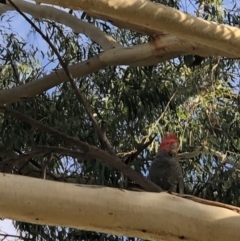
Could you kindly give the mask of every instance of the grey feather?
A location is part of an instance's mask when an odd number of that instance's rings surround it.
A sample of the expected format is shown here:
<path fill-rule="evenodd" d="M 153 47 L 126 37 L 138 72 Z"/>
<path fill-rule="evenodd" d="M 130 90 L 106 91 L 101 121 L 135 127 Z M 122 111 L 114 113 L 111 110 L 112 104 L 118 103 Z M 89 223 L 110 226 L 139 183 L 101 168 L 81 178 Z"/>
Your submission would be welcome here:
<path fill-rule="evenodd" d="M 171 193 L 172 192 L 176 192 L 177 190 L 177 185 L 179 188 L 179 192 L 182 196 L 184 190 L 183 177 L 182 170 L 177 156 L 171 156 L 169 152 L 161 150 L 162 151 L 159 151 L 154 160 L 150 168 L 148 178 L 153 182 L 158 185 L 163 189 L 166 190 Z"/>

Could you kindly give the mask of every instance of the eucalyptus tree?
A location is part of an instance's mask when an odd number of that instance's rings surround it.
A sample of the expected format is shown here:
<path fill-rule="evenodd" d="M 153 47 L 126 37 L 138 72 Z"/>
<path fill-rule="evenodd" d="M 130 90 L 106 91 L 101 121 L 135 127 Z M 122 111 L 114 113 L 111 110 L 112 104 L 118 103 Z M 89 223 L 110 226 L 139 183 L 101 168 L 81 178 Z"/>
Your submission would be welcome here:
<path fill-rule="evenodd" d="M 178 135 L 181 146 L 180 153 L 186 189 L 188 193 L 206 199 L 239 206 L 240 202 L 240 184 L 238 174 L 240 149 L 239 108 L 239 60 L 235 59 L 184 54 L 179 54 L 175 58 L 153 64 L 115 65 L 105 67 L 95 72 L 74 79 L 76 87 L 87 102 L 88 110 L 79 99 L 71 83 L 67 81 L 56 86 L 33 97 L 22 96 L 21 100 L 8 103 L 7 107 L 34 119 L 41 123 L 98 148 L 109 151 L 105 143 L 96 130 L 92 115 L 118 157 L 136 171 L 146 176 L 164 132 L 172 131 Z M 1 170 L 5 172 L 63 182 L 97 185 L 129 189 L 137 183 L 132 180 L 125 181 L 121 171 L 98 158 L 86 159 L 56 152 L 34 152 L 39 146 L 70 147 L 70 144 L 59 136 L 50 134 L 41 128 L 37 128 L 17 117 L 6 113 L 1 113 Z M 1 66 L 0 85 L 2 90 L 24 85 L 63 68 L 52 47 L 40 37 L 33 26 L 26 23 L 25 33 L 14 30 L 15 18 L 20 13 L 15 12 L 11 15 L 5 14 L 1 17 L 6 21 L 1 28 Z M 31 20 L 56 48 L 61 59 L 70 65 L 86 60 L 100 54 L 104 50 L 96 42 L 59 23 L 46 19 L 32 19 Z M 51 240 L 124 240 L 133 238 L 120 237 L 113 235 L 61 227 L 44 226 L 14 221 L 14 225 L 19 232 L 22 239 Z M 238 7 L 232 3 L 233 9 L 229 10 L 222 1 L 154 1 L 197 16 L 206 20 L 235 26 L 239 25 Z M 128 29 L 117 27 L 109 21 L 94 18 L 87 12 L 68 9 L 69 13 L 96 27 L 114 39 L 122 46 L 129 47 L 150 42 L 154 37 Z M 16 160 L 11 162 L 13 156 Z"/>

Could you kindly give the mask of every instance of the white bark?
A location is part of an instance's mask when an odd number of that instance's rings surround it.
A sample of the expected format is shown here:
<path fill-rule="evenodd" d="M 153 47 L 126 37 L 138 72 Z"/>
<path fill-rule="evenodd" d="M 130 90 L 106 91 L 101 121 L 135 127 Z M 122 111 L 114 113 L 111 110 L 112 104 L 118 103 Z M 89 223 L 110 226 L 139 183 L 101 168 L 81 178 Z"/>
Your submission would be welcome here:
<path fill-rule="evenodd" d="M 69 66 L 69 70 L 74 78 L 84 76 L 112 65 L 138 65 L 142 60 L 142 64 L 146 63 L 152 64 L 176 57 L 184 53 L 193 53 L 197 54 L 201 52 L 201 48 L 195 47 L 191 44 L 184 45 L 182 41 L 177 41 L 178 39 L 173 36 L 167 36 L 164 38 L 160 38 L 155 40 L 154 44 L 150 43 L 135 46 L 127 48 L 122 47 L 109 50 L 97 56 L 95 56 L 87 60 L 80 63 Z M 0 90 L 0 104 L 4 104 L 18 101 L 22 98 L 26 98 L 33 97 L 63 82 L 68 81 L 68 79 L 63 69 L 61 69 L 35 81 L 9 89 L 4 90 Z M 211 52 L 211 50 L 213 55 L 218 53 L 215 49 L 204 47 Z"/>
<path fill-rule="evenodd" d="M 223 49 L 229 53 L 240 55 L 240 28 L 232 27 L 226 25 L 218 24 L 201 19 L 175 9 L 156 3 L 145 0 L 79 0 L 78 1 L 72 0 L 41 0 L 42 3 L 52 4 L 60 6 L 72 8 L 78 10 L 83 10 L 98 18 L 110 20 L 114 24 L 121 27 L 147 33 L 160 34 L 163 32 L 173 34 L 186 40 L 197 42 L 220 50 Z"/>
<path fill-rule="evenodd" d="M 71 74 L 75 77 L 80 77 L 97 71 L 108 66 L 115 65 L 130 65 L 134 66 L 149 65 L 153 65 L 182 55 L 191 54 L 195 54 L 203 56 L 215 56 L 219 55 L 229 57 L 240 57 L 240 30 L 237 28 L 221 25 L 199 19 L 171 8 L 168 8 L 162 5 L 142 0 L 88 0 L 90 1 L 82 0 L 76 1 L 48 0 L 42 1 L 51 4 L 55 4 L 70 8 L 83 9 L 91 14 L 104 19 L 110 19 L 116 24 L 124 25 L 123 27 L 141 31 L 155 36 L 154 41 L 146 44 L 123 48 L 110 37 L 103 33 L 95 27 L 76 18 L 58 9 L 29 3 L 19 0 L 14 0 L 21 10 L 28 13 L 37 18 L 45 18 L 65 24 L 77 32 L 81 32 L 95 41 L 107 51 L 86 61 L 69 67 Z M 64 71 L 60 70 L 33 82 L 10 89 L 0 91 L 0 104 L 4 104 L 12 102 L 18 101 L 22 98 L 33 97 L 59 84 L 68 80 Z M 0 13 L 10 10 L 13 10 L 12 6 L 0 4 Z M 161 35 L 163 31 L 178 35 Z"/>
<path fill-rule="evenodd" d="M 105 50 L 111 49 L 117 47 L 122 46 L 116 42 L 113 38 L 102 31 L 96 27 L 92 24 L 85 22 L 78 18 L 66 12 L 59 9 L 48 6 L 44 6 L 31 3 L 20 0 L 14 0 L 13 2 L 24 12 L 29 14 L 38 19 L 46 19 L 54 21 L 65 25 L 69 27 L 76 33 L 80 33 L 84 34 L 88 37 L 93 41 L 97 43 Z M 1 5 L 0 14 L 9 11 L 15 11 L 15 9 L 12 5 L 8 4 L 6 5 Z"/>
<path fill-rule="evenodd" d="M 90 186 L 69 184 L 37 179 L 28 177 L 0 174 L 0 191 L 1 195 L 0 202 L 0 216 L 6 218 L 34 223 L 70 227 L 120 235 L 133 236 L 145 239 L 176 241 L 181 237 L 190 241 L 240 241 L 240 215 L 235 212 L 222 208 L 205 205 L 201 204 L 164 193 L 132 192 L 118 189 L 95 186 Z"/>

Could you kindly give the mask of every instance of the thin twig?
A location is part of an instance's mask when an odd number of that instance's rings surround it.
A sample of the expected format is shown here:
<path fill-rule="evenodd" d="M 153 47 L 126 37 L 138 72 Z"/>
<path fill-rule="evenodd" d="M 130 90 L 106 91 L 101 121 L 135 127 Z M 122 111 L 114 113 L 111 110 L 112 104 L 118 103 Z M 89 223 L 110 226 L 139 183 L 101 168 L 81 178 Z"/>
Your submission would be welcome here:
<path fill-rule="evenodd" d="M 43 164 L 42 167 L 42 176 L 44 180 L 46 179 L 47 169 L 48 166 L 51 162 L 53 158 L 53 156 L 51 152 L 50 155 L 48 157 L 46 162 L 45 163 L 41 163 Z"/>
<path fill-rule="evenodd" d="M 140 143 L 138 143 L 137 149 L 135 152 L 134 150 L 130 152 L 130 155 L 125 159 L 124 163 L 130 165 L 137 156 L 152 143 L 156 136 L 155 134 L 151 139 L 150 136 L 154 133 L 152 131 L 151 133 L 143 138 L 143 140 L 150 138 L 150 140 L 147 142 L 143 144 L 142 142 Z M 177 92 L 176 90 L 175 93 L 172 95 L 160 116 L 155 122 L 153 125 L 154 126 L 156 126 L 159 121 L 163 118 L 171 102 L 175 96 Z"/>
<path fill-rule="evenodd" d="M 90 158 L 87 154 L 79 151 L 67 149 L 67 148 L 56 146 L 42 146 L 38 145 L 40 146 L 36 146 L 37 150 L 43 151 L 45 152 L 49 152 L 56 153 L 68 156 L 76 157 L 77 158 L 86 159 Z"/>
<path fill-rule="evenodd" d="M 142 143 L 138 143 L 137 150 L 133 151 L 131 151 L 129 156 L 128 156 L 124 162 L 125 164 L 130 165 L 137 156 L 152 143 L 156 136 L 155 134 L 149 141 L 143 144 Z"/>
<path fill-rule="evenodd" d="M 178 91 L 176 90 L 171 97 L 168 102 L 164 110 L 160 116 L 157 120 L 156 123 L 158 123 L 164 116 L 171 102 L 176 95 Z"/>
<path fill-rule="evenodd" d="M 200 14 L 201 10 L 204 8 L 205 2 L 206 1 L 200 1 L 199 7 L 198 8 L 196 14 L 197 17 L 201 17 Z"/>

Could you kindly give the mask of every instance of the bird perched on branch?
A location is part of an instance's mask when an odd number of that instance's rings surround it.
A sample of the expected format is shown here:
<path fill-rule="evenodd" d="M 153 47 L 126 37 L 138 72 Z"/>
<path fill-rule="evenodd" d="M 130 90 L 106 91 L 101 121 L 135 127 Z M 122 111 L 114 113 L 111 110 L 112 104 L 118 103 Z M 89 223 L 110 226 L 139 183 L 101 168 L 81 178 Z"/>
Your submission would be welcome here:
<path fill-rule="evenodd" d="M 163 137 L 162 141 L 159 146 L 158 152 L 150 168 L 148 178 L 153 182 L 158 185 L 163 189 L 168 191 L 169 193 L 176 192 L 178 187 L 179 192 L 182 196 L 184 188 L 182 171 L 178 157 L 179 143 L 178 139 L 176 135 L 172 133 L 168 133 Z"/>

